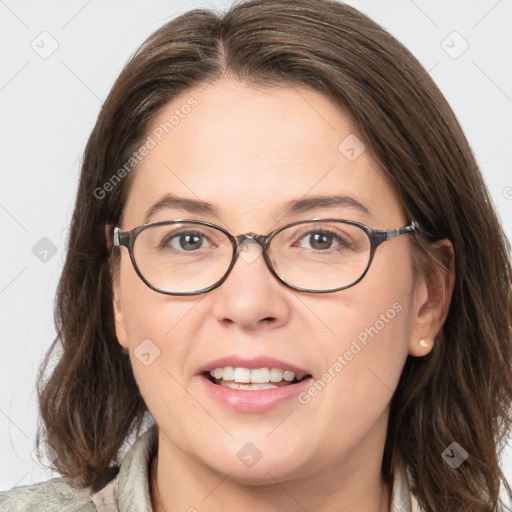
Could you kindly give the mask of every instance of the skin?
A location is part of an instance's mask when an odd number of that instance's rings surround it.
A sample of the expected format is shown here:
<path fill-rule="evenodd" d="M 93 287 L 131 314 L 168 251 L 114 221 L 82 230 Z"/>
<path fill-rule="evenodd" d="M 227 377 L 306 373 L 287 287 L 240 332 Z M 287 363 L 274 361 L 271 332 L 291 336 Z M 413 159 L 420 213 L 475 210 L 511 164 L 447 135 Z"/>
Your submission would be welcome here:
<path fill-rule="evenodd" d="M 429 352 L 445 318 L 454 278 L 426 282 L 413 274 L 410 235 L 404 235 L 379 246 L 367 276 L 352 288 L 329 294 L 308 294 L 289 289 L 273 277 L 260 256 L 249 263 L 239 258 L 227 281 L 207 294 L 189 297 L 166 296 L 150 290 L 135 273 L 125 248 L 115 275 L 113 296 L 118 342 L 129 352 L 135 376 L 147 406 L 159 426 L 159 450 L 151 465 L 153 506 L 156 511 L 299 511 L 388 512 L 391 490 L 382 482 L 381 465 L 391 400 L 407 356 L 422 357 Z M 378 229 L 401 227 L 409 223 L 392 188 L 367 150 L 351 162 L 337 148 L 342 140 L 356 132 L 349 118 L 334 104 L 317 92 L 293 86 L 255 88 L 225 78 L 182 95 L 159 112 L 152 129 L 165 121 L 193 95 L 199 104 L 144 158 L 135 172 L 120 226 L 125 231 L 143 224 L 146 210 L 167 193 L 218 204 L 221 217 L 169 208 L 156 214 L 150 221 L 184 218 L 203 220 L 218 224 L 237 234 L 253 231 L 264 235 L 285 223 L 319 217 L 335 217 L 359 221 Z M 304 406 L 294 399 L 265 413 L 239 413 L 218 404 L 204 392 L 196 374 L 199 367 L 212 359 L 235 353 L 249 357 L 266 355 L 292 362 L 320 378 L 365 327 L 371 326 L 397 302 L 403 307 L 318 395 Z M 350 195 L 369 207 L 371 216 L 347 206 L 324 208 L 280 218 L 278 208 L 284 202 L 310 195 L 336 194 Z M 160 350 L 160 356 L 147 367 L 133 355 L 138 345 L 148 337 Z M 262 452 L 262 458 L 251 468 L 241 463 L 236 453 L 249 441 Z M 454 257 L 449 241 L 437 245 L 449 266 Z M 429 347 L 418 344 L 425 337 Z"/>

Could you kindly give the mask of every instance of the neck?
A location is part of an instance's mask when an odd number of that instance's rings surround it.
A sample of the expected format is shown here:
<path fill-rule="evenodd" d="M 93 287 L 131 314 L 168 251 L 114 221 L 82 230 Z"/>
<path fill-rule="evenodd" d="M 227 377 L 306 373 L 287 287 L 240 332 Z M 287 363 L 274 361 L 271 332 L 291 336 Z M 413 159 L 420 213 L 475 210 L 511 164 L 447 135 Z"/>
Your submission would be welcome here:
<path fill-rule="evenodd" d="M 152 461 L 150 471 L 152 508 L 156 512 L 197 512 L 206 508 L 212 512 L 243 512 L 247 511 L 272 512 L 287 510 L 299 511 L 312 510 L 319 512 L 390 512 L 391 489 L 383 482 L 379 464 L 364 463 L 346 470 L 327 468 L 315 477 L 309 476 L 280 483 L 275 478 L 273 483 L 258 486 L 241 484 L 195 462 L 187 468 L 178 463 L 169 468 L 159 462 L 163 459 L 157 454 Z M 174 452 L 173 457 L 174 461 L 178 452 Z M 177 456 L 178 462 L 184 456 Z"/>

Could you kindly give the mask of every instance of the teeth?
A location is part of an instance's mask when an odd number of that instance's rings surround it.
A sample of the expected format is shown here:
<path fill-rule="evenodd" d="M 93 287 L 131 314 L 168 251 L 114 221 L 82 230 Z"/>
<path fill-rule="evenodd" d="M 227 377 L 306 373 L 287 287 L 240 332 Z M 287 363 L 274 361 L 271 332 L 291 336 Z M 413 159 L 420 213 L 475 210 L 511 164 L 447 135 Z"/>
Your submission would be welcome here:
<path fill-rule="evenodd" d="M 235 382 L 242 383 L 247 383 L 251 382 L 251 370 L 244 368 L 236 367 L 234 370 L 234 375 L 233 379 Z"/>
<path fill-rule="evenodd" d="M 216 379 L 225 381 L 224 383 L 231 381 L 242 384 L 260 384 L 277 383 L 283 381 L 291 382 L 295 379 L 302 380 L 306 374 L 296 374 L 291 371 L 278 368 L 267 368 L 251 369 L 240 367 L 226 367 L 222 368 L 216 368 L 209 371 L 210 375 Z M 236 386 L 235 389 L 245 389 L 244 387 Z M 257 388 L 260 389 L 269 389 L 267 388 Z M 252 389 L 257 389 L 253 387 Z"/>
<path fill-rule="evenodd" d="M 251 383 L 249 384 L 237 383 L 233 381 L 226 381 L 222 380 L 219 384 L 224 387 L 227 387 L 232 389 L 249 390 L 257 390 L 272 389 L 280 387 L 274 384 L 266 383 Z"/>

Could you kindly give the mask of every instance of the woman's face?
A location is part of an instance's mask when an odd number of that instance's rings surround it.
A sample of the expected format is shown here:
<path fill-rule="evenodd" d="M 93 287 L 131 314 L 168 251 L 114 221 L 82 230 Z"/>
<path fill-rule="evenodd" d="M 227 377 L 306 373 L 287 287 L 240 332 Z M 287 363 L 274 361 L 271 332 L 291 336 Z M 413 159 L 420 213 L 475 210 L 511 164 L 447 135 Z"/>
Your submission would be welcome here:
<path fill-rule="evenodd" d="M 137 276 L 126 249 L 122 249 L 114 290 L 117 336 L 122 346 L 128 349 L 135 376 L 143 397 L 160 430 L 160 449 L 204 470 L 213 470 L 241 482 L 260 484 L 313 475 L 330 468 L 353 468 L 362 462 L 380 466 L 387 425 L 389 403 L 408 354 L 419 355 L 412 347 L 424 333 L 419 332 L 416 320 L 425 291 L 423 286 L 415 287 L 409 234 L 380 245 L 367 275 L 355 286 L 335 293 L 317 294 L 299 292 L 285 286 L 270 273 L 255 243 L 246 245 L 226 281 L 218 288 L 197 296 L 169 296 L 153 291 Z M 250 232 L 265 234 L 290 222 L 322 217 L 355 220 L 377 229 L 397 228 L 409 223 L 381 170 L 357 139 L 350 119 L 325 97 L 308 89 L 287 86 L 262 89 L 241 85 L 225 78 L 204 88 L 195 89 L 174 100 L 159 115 L 147 136 L 151 138 L 133 177 L 120 228 L 128 231 L 147 222 L 184 218 L 211 222 L 238 234 Z M 209 382 L 202 371 L 215 368 L 222 357 L 221 367 L 295 367 L 312 376 L 308 381 L 269 391 L 237 391 Z M 344 195 L 366 206 L 368 213 L 348 202 L 283 215 L 282 206 L 291 201 Z M 215 206 L 217 214 L 203 210 L 192 211 L 170 204 L 146 213 L 167 194 Z M 235 400 L 245 394 L 245 405 Z M 280 360 L 266 363 L 255 358 Z"/>

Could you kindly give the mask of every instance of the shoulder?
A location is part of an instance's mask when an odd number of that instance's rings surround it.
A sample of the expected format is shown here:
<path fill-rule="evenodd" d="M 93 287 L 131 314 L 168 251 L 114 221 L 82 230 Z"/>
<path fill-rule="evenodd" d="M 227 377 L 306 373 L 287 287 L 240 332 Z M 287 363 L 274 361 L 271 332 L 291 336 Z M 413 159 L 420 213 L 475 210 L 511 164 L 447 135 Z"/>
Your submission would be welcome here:
<path fill-rule="evenodd" d="M 92 493 L 90 488 L 78 489 L 69 484 L 64 478 L 55 478 L 38 484 L 16 487 L 8 491 L 0 492 L 0 512 L 99 512 L 118 512 L 118 504 L 121 508 L 129 506 L 129 510 L 151 510 L 151 504 L 149 496 L 149 464 L 152 456 L 156 454 L 158 442 L 158 428 L 154 426 L 140 436 L 131 447 L 125 457 L 118 474 L 97 493 Z"/>
<path fill-rule="evenodd" d="M 423 512 L 424 510 L 412 492 L 413 482 L 414 482 L 410 468 L 401 462 L 400 462 L 393 472 L 394 474 L 391 499 L 391 512 Z"/>
<path fill-rule="evenodd" d="M 0 492 L 0 510 L 3 512 L 71 512 L 97 512 L 97 508 L 86 492 L 74 488 L 70 485 L 62 478 L 55 478 L 44 482 L 32 485 L 15 487 L 9 491 Z"/>

